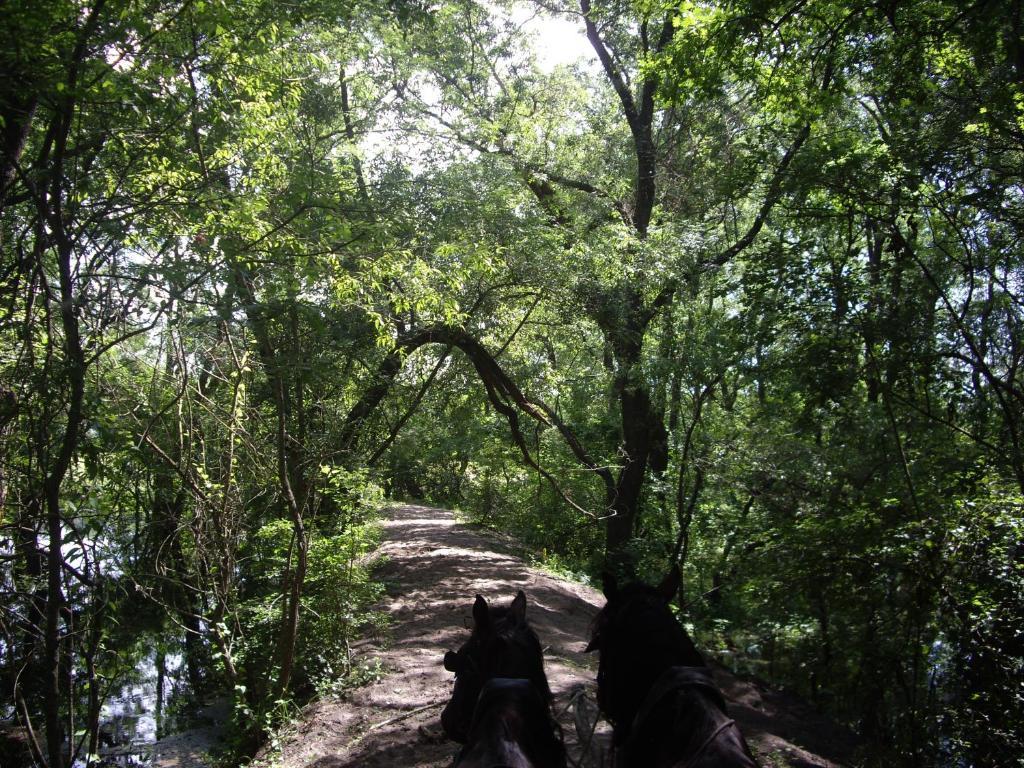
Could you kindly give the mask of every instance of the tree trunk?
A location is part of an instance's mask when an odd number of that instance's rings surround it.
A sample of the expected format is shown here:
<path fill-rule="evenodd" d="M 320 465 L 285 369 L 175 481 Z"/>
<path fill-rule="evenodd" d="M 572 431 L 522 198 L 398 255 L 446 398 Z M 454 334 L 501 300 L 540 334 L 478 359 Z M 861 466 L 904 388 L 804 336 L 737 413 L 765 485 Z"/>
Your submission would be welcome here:
<path fill-rule="evenodd" d="M 60 502 L 61 487 L 76 451 L 83 418 L 84 383 L 86 363 L 82 345 L 77 307 L 79 299 L 73 269 L 74 243 L 68 230 L 68 222 L 65 160 L 76 107 L 74 95 L 78 87 L 79 69 L 86 56 L 86 43 L 93 32 L 105 0 L 98 0 L 88 11 L 78 29 L 74 48 L 70 53 L 63 97 L 58 104 L 52 119 L 53 140 L 47 179 L 47 196 L 38 200 L 39 216 L 49 227 L 48 242 L 55 247 L 59 281 L 59 309 L 64 351 L 62 377 L 68 393 L 66 417 L 56 457 L 48 467 L 43 485 L 49 550 L 47 554 L 47 595 L 45 641 L 45 708 L 46 734 L 49 768 L 62 768 L 64 764 L 62 723 L 59 715 L 61 702 L 60 655 L 60 616 L 65 603 L 62 589 L 63 561 L 62 516 Z"/>
<path fill-rule="evenodd" d="M 266 307 L 258 301 L 254 286 L 244 266 L 236 262 L 234 269 L 237 288 L 245 304 L 246 315 L 255 337 L 261 360 L 274 399 L 277 421 L 275 438 L 277 458 L 277 480 L 285 510 L 292 524 L 292 543 L 295 560 L 293 568 L 290 556 L 282 578 L 283 601 L 281 623 L 277 641 L 278 677 L 275 686 L 275 698 L 280 699 L 286 696 L 291 683 L 301 609 L 301 599 L 307 567 L 308 537 L 303 517 L 312 487 L 305 476 L 305 447 L 303 439 L 303 391 L 301 373 L 291 368 L 272 342 Z M 300 349 L 296 316 L 294 312 L 288 320 L 292 351 Z"/>
<path fill-rule="evenodd" d="M 7 197 L 13 183 L 18 163 L 26 145 L 38 102 L 36 94 L 24 92 L 32 87 L 26 83 L 24 78 L 13 76 L 9 72 L 5 79 L 12 87 L 5 86 L 0 94 L 0 100 L 4 105 L 2 113 L 2 155 L 0 159 L 0 212 L 4 209 Z"/>
<path fill-rule="evenodd" d="M 667 435 L 664 425 L 663 407 L 655 408 L 641 362 L 643 340 L 654 313 L 647 308 L 633 286 L 620 284 L 616 292 L 602 301 L 605 306 L 598 308 L 597 317 L 611 341 L 616 367 L 614 386 L 620 409 L 622 467 L 616 480 L 614 491 L 609 504 L 614 516 L 608 520 L 606 530 L 606 553 L 613 566 L 628 565 L 622 561 L 624 548 L 635 533 L 641 506 L 641 496 L 648 467 L 659 474 L 665 470 L 667 462 Z M 608 311 L 607 307 L 617 307 L 620 311 Z"/>
<path fill-rule="evenodd" d="M 60 618 L 64 603 L 62 584 L 63 565 L 60 490 L 77 445 L 82 419 L 85 365 L 79 332 L 72 278 L 70 244 L 64 243 L 59 250 L 61 313 L 65 351 L 65 371 L 70 390 L 67 417 L 59 453 L 45 480 L 44 487 L 48 549 L 46 564 L 47 586 L 45 649 L 46 680 L 45 689 L 47 740 L 50 768 L 63 766 L 63 736 L 59 714 L 61 695 L 59 652 L 60 638 Z"/>
<path fill-rule="evenodd" d="M 156 668 L 157 674 L 155 712 L 156 736 L 158 740 L 163 736 L 165 730 L 164 725 L 164 691 L 166 671 L 165 653 L 162 647 L 158 647 L 156 654 Z"/>

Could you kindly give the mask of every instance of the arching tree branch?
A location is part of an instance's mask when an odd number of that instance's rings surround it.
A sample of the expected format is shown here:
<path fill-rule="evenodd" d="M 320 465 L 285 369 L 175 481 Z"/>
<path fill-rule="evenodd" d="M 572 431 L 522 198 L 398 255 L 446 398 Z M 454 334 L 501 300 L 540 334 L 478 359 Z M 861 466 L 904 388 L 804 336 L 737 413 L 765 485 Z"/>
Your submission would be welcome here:
<path fill-rule="evenodd" d="M 461 350 L 472 363 L 494 408 L 506 418 L 514 441 L 528 464 L 545 478 L 566 502 L 576 510 L 591 516 L 595 514 L 581 507 L 566 494 L 553 476 L 539 465 L 530 452 L 520 425 L 520 413 L 544 425 L 556 428 L 578 461 L 602 480 L 607 498 L 614 497 L 615 481 L 609 468 L 599 465 L 586 451 L 569 425 L 565 424 L 553 409 L 541 401 L 527 397 L 487 349 L 464 329 L 443 325 L 435 325 L 403 336 L 394 350 L 387 355 L 378 368 L 374 383 L 351 409 L 342 428 L 341 448 L 350 451 L 355 447 L 361 426 L 386 395 L 399 372 L 406 356 L 420 347 L 429 344 L 440 344 Z"/>

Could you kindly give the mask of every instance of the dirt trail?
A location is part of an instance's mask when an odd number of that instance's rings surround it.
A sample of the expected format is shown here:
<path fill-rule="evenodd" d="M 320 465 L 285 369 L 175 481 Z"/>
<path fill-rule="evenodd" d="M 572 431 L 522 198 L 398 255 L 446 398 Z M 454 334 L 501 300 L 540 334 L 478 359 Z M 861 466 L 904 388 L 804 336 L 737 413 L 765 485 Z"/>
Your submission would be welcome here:
<path fill-rule="evenodd" d="M 382 768 L 386 767 L 448 768 L 458 746 L 440 736 L 439 714 L 450 692 L 452 675 L 441 667 L 444 651 L 458 647 L 468 636 L 473 596 L 477 593 L 505 605 L 522 588 L 528 596 L 527 616 L 545 647 L 545 665 L 570 750 L 573 755 L 571 713 L 565 712 L 573 690 L 583 684 L 593 699 L 596 659 L 582 653 L 590 623 L 604 599 L 598 591 L 527 566 L 515 552 L 514 542 L 458 524 L 450 511 L 418 506 L 400 506 L 391 511 L 380 552 L 388 560 L 376 573 L 386 583 L 388 596 L 382 606 L 393 618 L 387 636 L 364 641 L 359 653 L 380 661 L 387 671 L 383 678 L 340 699 L 325 700 L 309 705 L 296 725 L 283 735 L 275 764 L 287 768 Z M 730 703 L 730 711 L 765 766 L 789 765 L 801 768 L 838 766 L 853 746 L 849 735 L 782 695 L 739 680 L 721 669 L 714 674 Z"/>

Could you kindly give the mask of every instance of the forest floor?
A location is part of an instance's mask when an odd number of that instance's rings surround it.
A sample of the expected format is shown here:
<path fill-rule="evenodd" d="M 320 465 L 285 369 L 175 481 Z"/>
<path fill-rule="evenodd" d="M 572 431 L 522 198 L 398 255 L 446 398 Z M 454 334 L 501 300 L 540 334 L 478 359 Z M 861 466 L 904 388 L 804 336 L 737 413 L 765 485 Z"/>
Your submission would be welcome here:
<path fill-rule="evenodd" d="M 379 554 L 386 558 L 375 574 L 386 584 L 387 596 L 380 608 L 391 616 L 386 633 L 362 642 L 356 650 L 362 658 L 380 663 L 384 675 L 372 684 L 308 705 L 294 724 L 279 736 L 278 749 L 257 758 L 257 764 L 285 768 L 392 768 L 396 766 L 448 768 L 458 747 L 440 733 L 439 714 L 451 691 L 452 675 L 441 666 L 445 650 L 458 648 L 470 634 L 472 601 L 478 592 L 499 605 L 507 604 L 519 588 L 527 592 L 527 616 L 545 648 L 545 665 L 571 758 L 578 758 L 571 699 L 581 686 L 594 702 L 596 658 L 583 653 L 592 619 L 604 601 L 599 591 L 527 565 L 512 540 L 459 523 L 449 511 L 408 504 L 391 509 Z M 837 767 L 850 758 L 856 742 L 852 734 L 818 714 L 797 699 L 715 668 L 714 674 L 729 703 L 729 709 L 763 766 Z M 599 728 L 598 743 L 607 744 L 607 727 Z"/>

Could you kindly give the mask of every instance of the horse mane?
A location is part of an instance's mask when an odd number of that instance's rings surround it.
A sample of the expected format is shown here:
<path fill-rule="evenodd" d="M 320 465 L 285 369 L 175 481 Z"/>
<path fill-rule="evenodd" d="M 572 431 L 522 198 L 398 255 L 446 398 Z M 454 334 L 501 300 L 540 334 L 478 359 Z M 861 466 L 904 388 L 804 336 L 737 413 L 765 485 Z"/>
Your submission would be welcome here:
<path fill-rule="evenodd" d="M 540 692 L 526 679 L 493 678 L 484 685 L 475 709 L 469 737 L 456 765 L 461 764 L 464 757 L 474 754 L 485 753 L 495 756 L 505 754 L 513 744 L 536 766 L 565 766 L 564 744 L 556 734 L 557 727 Z"/>

